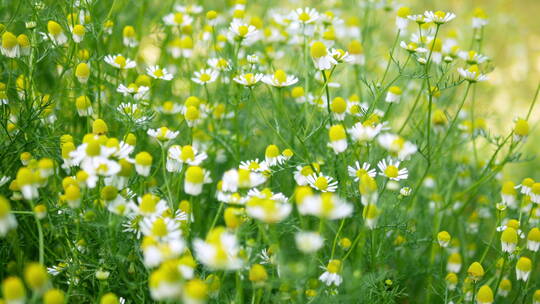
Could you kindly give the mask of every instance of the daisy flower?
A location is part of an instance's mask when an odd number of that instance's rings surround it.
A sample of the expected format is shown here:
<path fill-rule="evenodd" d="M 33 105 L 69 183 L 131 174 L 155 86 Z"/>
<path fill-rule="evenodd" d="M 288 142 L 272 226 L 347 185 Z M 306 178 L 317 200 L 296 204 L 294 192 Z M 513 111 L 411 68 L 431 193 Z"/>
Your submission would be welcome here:
<path fill-rule="evenodd" d="M 320 14 L 314 8 L 306 7 L 304 8 L 299 8 L 293 11 L 291 15 L 293 20 L 302 24 L 309 24 L 314 22 L 318 20 L 320 16 Z"/>
<path fill-rule="evenodd" d="M 155 240 L 161 243 L 165 243 L 170 242 L 176 240 L 180 240 L 182 236 L 182 231 L 179 223 L 171 218 L 167 217 L 145 217 L 140 223 L 140 229 L 143 235 L 151 237 Z"/>
<path fill-rule="evenodd" d="M 296 182 L 299 186 L 304 186 L 308 185 L 308 177 L 316 172 L 319 172 L 320 169 L 317 163 L 312 165 L 302 166 L 297 166 L 294 174 L 294 178 Z"/>
<path fill-rule="evenodd" d="M 320 41 L 312 42 L 310 51 L 315 67 L 319 70 L 328 70 L 338 63 L 335 58 L 330 54 L 327 48 L 324 43 Z"/>
<path fill-rule="evenodd" d="M 117 92 L 121 93 L 124 96 L 132 96 L 135 100 L 139 100 L 144 99 L 146 98 L 149 92 L 150 88 L 146 86 L 138 86 L 138 85 L 134 83 L 132 83 L 127 86 L 120 84 L 118 88 L 117 87 Z"/>
<path fill-rule="evenodd" d="M 349 54 L 350 52 L 351 62 L 353 64 L 360 65 L 364 65 L 365 63 L 365 57 L 364 50 L 363 46 L 361 42 L 357 40 L 354 40 L 349 43 L 348 50 Z"/>
<path fill-rule="evenodd" d="M 360 165 L 360 162 L 356 161 L 354 165 L 355 166 L 348 166 L 348 173 L 350 177 L 354 178 L 354 182 L 359 182 L 361 178 L 364 174 L 366 174 L 373 178 L 377 175 L 376 170 L 371 168 L 371 166 L 369 163 L 365 162 Z"/>
<path fill-rule="evenodd" d="M 524 178 L 520 184 L 516 186 L 516 189 L 520 189 L 520 193 L 527 195 L 529 195 L 531 191 L 532 187 L 535 183 L 535 182 L 533 179 L 529 178 Z"/>
<path fill-rule="evenodd" d="M 465 60 L 467 64 L 474 65 L 483 63 L 489 59 L 489 58 L 472 50 L 470 51 L 462 51 L 458 52 L 458 56 L 462 59 Z"/>
<path fill-rule="evenodd" d="M 164 101 L 163 104 L 157 107 L 156 106 L 156 110 L 164 114 L 168 114 L 170 115 L 180 113 L 182 109 L 182 106 L 178 104 L 171 101 Z"/>
<path fill-rule="evenodd" d="M 411 13 L 411 9 L 409 7 L 403 6 L 397 10 L 395 23 L 398 30 L 405 31 L 407 27 L 409 21 L 408 17 Z"/>
<path fill-rule="evenodd" d="M 239 269 L 242 265 L 242 261 L 239 256 L 239 251 L 240 251 L 237 239 L 235 235 L 226 231 L 224 227 L 216 227 L 209 232 L 205 240 L 197 239 L 194 240 L 193 245 L 195 254 L 198 260 L 207 267 L 213 269 L 234 270 Z"/>
<path fill-rule="evenodd" d="M 202 69 L 194 72 L 194 77 L 191 78 L 191 80 L 199 84 L 204 85 L 214 82 L 217 78 L 219 76 L 219 72 L 215 70 L 211 69 Z"/>
<path fill-rule="evenodd" d="M 295 242 L 296 246 L 301 252 L 306 253 L 313 253 L 319 250 L 324 245 L 324 240 L 318 232 L 300 231 L 295 234 Z"/>
<path fill-rule="evenodd" d="M 292 205 L 282 200 L 263 197 L 253 196 L 246 202 L 246 212 L 249 216 L 262 221 L 269 224 L 276 223 L 283 221 L 290 213 L 292 209 Z"/>
<path fill-rule="evenodd" d="M 466 69 L 460 68 L 458 68 L 458 73 L 468 81 L 472 83 L 477 82 L 483 81 L 487 80 L 487 76 L 481 73 L 477 65 L 473 65 Z"/>
<path fill-rule="evenodd" d="M 66 43 L 68 39 L 59 23 L 56 22 L 51 20 L 52 21 L 48 21 L 47 26 L 48 33 L 46 34 L 46 38 L 47 37 L 57 45 L 62 45 Z"/>
<path fill-rule="evenodd" d="M 222 190 L 228 192 L 236 192 L 240 188 L 246 189 L 255 187 L 265 182 L 266 178 L 263 174 L 244 169 L 232 169 L 225 172 L 222 179 L 223 179 Z"/>
<path fill-rule="evenodd" d="M 257 28 L 255 26 L 244 23 L 238 20 L 232 20 L 234 21 L 230 24 L 229 29 L 237 38 L 242 40 L 247 38 L 252 37 L 258 32 Z"/>
<path fill-rule="evenodd" d="M 263 79 L 264 75 L 260 73 L 246 73 L 237 76 L 233 78 L 234 81 L 242 85 L 250 87 L 253 86 Z"/>
<path fill-rule="evenodd" d="M 162 128 L 154 129 L 148 129 L 147 134 L 161 142 L 166 142 L 177 137 L 179 133 L 179 131 L 173 131 L 169 129 L 166 127 L 160 127 Z"/>
<path fill-rule="evenodd" d="M 164 16 L 163 20 L 166 25 L 173 26 L 187 26 L 192 24 L 193 20 L 193 19 L 190 15 L 182 13 L 183 12 L 177 12 L 175 13 L 170 13 Z"/>
<path fill-rule="evenodd" d="M 518 281 L 521 280 L 524 282 L 527 282 L 532 269 L 532 260 L 526 257 L 520 257 L 516 264 L 516 278 Z"/>
<path fill-rule="evenodd" d="M 153 217 L 160 216 L 168 209 L 166 201 L 161 199 L 157 196 L 150 193 L 148 193 L 138 198 L 138 204 L 132 203 L 130 207 L 133 209 L 135 214 L 145 217 Z"/>
<path fill-rule="evenodd" d="M 351 139 L 357 142 L 363 142 L 372 140 L 380 133 L 383 128 L 383 124 L 375 122 L 371 120 L 367 120 L 363 123 L 359 122 L 352 126 L 348 131 L 351 136 Z"/>
<path fill-rule="evenodd" d="M 332 148 L 335 154 L 338 154 L 344 152 L 347 148 L 348 144 L 347 143 L 347 138 L 346 134 L 345 129 L 342 125 L 335 125 L 330 127 L 329 132 L 329 137 L 330 143 L 329 141 L 328 146 Z"/>
<path fill-rule="evenodd" d="M 300 214 L 307 214 L 327 219 L 332 220 L 348 217 L 352 214 L 353 210 L 353 205 L 333 193 L 327 192 L 318 195 L 312 195 L 305 198 L 302 203 L 298 206 Z"/>
<path fill-rule="evenodd" d="M 123 27 L 123 33 L 122 31 L 123 37 L 123 41 L 122 39 L 124 46 L 125 46 L 129 48 L 135 47 L 139 44 L 137 39 L 135 30 L 133 26 L 128 26 Z"/>
<path fill-rule="evenodd" d="M 222 71 L 228 71 L 231 69 L 231 65 L 229 61 L 227 59 L 221 58 L 209 58 L 207 64 L 208 62 L 208 65 L 217 70 Z"/>
<path fill-rule="evenodd" d="M 327 266 L 322 268 L 326 270 L 325 271 L 318 279 L 326 285 L 329 286 L 333 285 L 338 286 L 342 283 L 343 278 L 340 274 L 342 265 L 340 260 L 330 260 Z"/>
<path fill-rule="evenodd" d="M 126 58 L 120 54 L 116 54 L 118 55 L 108 55 L 104 57 L 105 62 L 114 67 L 120 69 L 130 69 L 135 67 L 136 65 L 135 61 L 134 61 L 130 59 Z"/>
<path fill-rule="evenodd" d="M 488 19 L 488 17 L 484 10 L 480 8 L 476 8 L 473 13 L 472 23 L 472 27 L 476 29 L 481 28 L 487 25 L 488 23 L 487 17 Z"/>
<path fill-rule="evenodd" d="M 397 181 L 408 178 L 408 169 L 406 168 L 399 168 L 400 162 L 401 161 L 395 160 L 395 161 L 389 158 L 388 160 L 384 159 L 381 160 L 377 165 L 380 171 L 379 174 L 380 175 L 384 176 L 390 179 L 390 180 Z"/>
<path fill-rule="evenodd" d="M 153 237 L 148 236 L 143 239 L 141 246 L 143 253 L 143 262 L 146 267 L 153 268 L 158 266 L 165 261 L 174 259 L 179 257 L 185 251 L 186 247 L 184 240 L 181 238 L 174 238 L 167 242 L 159 242 Z"/>
<path fill-rule="evenodd" d="M 388 88 L 387 94 L 385 100 L 386 102 L 391 103 L 399 103 L 402 93 L 403 93 L 401 89 L 397 86 L 392 86 Z"/>
<path fill-rule="evenodd" d="M 405 41 L 401 41 L 400 43 L 400 47 L 411 53 L 424 53 L 428 51 L 426 48 L 420 47 L 417 43 L 413 42 L 407 43 Z"/>
<path fill-rule="evenodd" d="M 255 160 L 242 161 L 240 164 L 239 168 L 242 169 L 249 170 L 255 172 L 264 172 L 268 170 L 269 170 L 269 168 L 266 163 L 265 161 L 259 161 L 259 159 L 253 159 Z"/>
<path fill-rule="evenodd" d="M 452 13 L 440 11 L 432 12 L 434 11 L 425 11 L 424 15 L 428 21 L 432 22 L 438 25 L 447 23 L 454 19 L 457 16 L 453 13 Z"/>
<path fill-rule="evenodd" d="M 164 67 L 163 69 L 156 65 L 157 66 L 151 66 L 146 69 L 147 74 L 153 78 L 156 79 L 168 80 L 166 81 L 172 80 L 173 76 L 171 73 L 169 73 Z"/>
<path fill-rule="evenodd" d="M 184 191 L 188 194 L 194 196 L 200 195 L 202 192 L 203 185 L 212 182 L 209 171 L 205 170 L 198 166 L 190 166 L 186 171 L 184 183 Z"/>
<path fill-rule="evenodd" d="M 309 186 L 313 188 L 322 192 L 335 192 L 337 188 L 338 182 L 333 180 L 335 179 L 333 178 L 325 175 L 321 173 L 314 173 L 307 177 L 307 179 Z"/>
<path fill-rule="evenodd" d="M 384 133 L 377 137 L 379 145 L 388 151 L 392 154 L 397 156 L 399 160 L 405 160 L 409 158 L 413 154 L 417 152 L 417 146 L 409 142 L 404 140 L 403 138 L 398 135 L 393 134 L 389 133 Z"/>
<path fill-rule="evenodd" d="M 272 86 L 279 87 L 283 87 L 290 86 L 298 82 L 298 78 L 297 77 L 292 75 L 287 75 L 283 70 L 277 69 L 273 75 L 267 75 L 262 78 L 262 81 L 267 84 Z"/>
<path fill-rule="evenodd" d="M 198 149 L 190 145 L 181 146 L 177 145 L 172 145 L 168 150 L 166 167 L 168 172 L 179 172 L 182 170 L 183 164 L 188 164 L 192 166 L 198 166 L 207 158 L 207 154 L 203 152 L 199 152 Z"/>
<path fill-rule="evenodd" d="M 3 55 L 9 58 L 15 58 L 19 57 L 20 51 L 19 45 L 17 39 L 17 38 L 13 33 L 6 31 L 5 31 L 2 36 L 0 50 Z"/>
<path fill-rule="evenodd" d="M 17 226 L 17 222 L 15 217 L 11 212 L 11 207 L 9 202 L 5 197 L 1 196 L 0 197 L 0 237 L 5 237 L 9 231 L 15 229 Z"/>

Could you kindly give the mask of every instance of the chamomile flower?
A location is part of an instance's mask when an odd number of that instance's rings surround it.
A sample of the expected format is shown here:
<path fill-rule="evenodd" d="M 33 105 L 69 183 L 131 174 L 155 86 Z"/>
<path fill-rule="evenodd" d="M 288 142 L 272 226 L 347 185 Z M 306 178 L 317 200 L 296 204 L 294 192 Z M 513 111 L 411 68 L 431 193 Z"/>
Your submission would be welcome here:
<path fill-rule="evenodd" d="M 484 10 L 480 8 L 476 8 L 473 13 L 472 23 L 472 27 L 475 29 L 481 28 L 487 25 L 488 23 L 487 17 L 488 19 L 488 17 Z"/>
<path fill-rule="evenodd" d="M 253 195 L 247 200 L 246 204 L 246 212 L 249 216 L 268 224 L 277 223 L 283 221 L 290 213 L 292 209 L 292 205 L 281 199 L 277 199 L 273 197 L 264 197 Z"/>
<path fill-rule="evenodd" d="M 357 142 L 364 142 L 373 140 L 383 129 L 383 124 L 372 120 L 367 119 L 364 123 L 359 122 L 352 126 L 348 131 L 351 137 L 351 139 Z"/>
<path fill-rule="evenodd" d="M 150 174 L 150 170 L 152 165 L 153 158 L 151 154 L 147 152 L 143 151 L 144 152 L 139 152 L 135 157 L 135 167 L 138 174 L 143 176 L 147 176 Z"/>
<path fill-rule="evenodd" d="M 398 30 L 402 31 L 406 30 L 409 21 L 408 17 L 411 13 L 411 9 L 410 8 L 406 6 L 402 6 L 397 10 L 396 15 L 396 26 Z"/>
<path fill-rule="evenodd" d="M 439 25 L 447 23 L 454 19 L 457 16 L 453 13 L 440 11 L 432 12 L 434 11 L 426 11 L 424 14 L 427 20 L 434 23 Z"/>
<path fill-rule="evenodd" d="M 242 265 L 242 261 L 239 257 L 239 246 L 235 235 L 226 231 L 224 227 L 216 227 L 207 234 L 206 240 L 196 239 L 193 243 L 195 254 L 198 260 L 207 267 L 212 269 L 233 270 L 240 268 Z"/>
<path fill-rule="evenodd" d="M 305 198 L 303 202 L 299 207 L 299 212 L 302 214 L 307 214 L 316 216 L 322 218 L 333 220 L 348 217 L 352 214 L 353 210 L 353 205 L 336 195 L 329 192 L 327 192 L 320 195 L 313 195 Z"/>
<path fill-rule="evenodd" d="M 3 55 L 9 58 L 15 58 L 19 57 L 20 53 L 20 49 L 19 45 L 17 41 L 17 37 L 12 33 L 8 31 L 6 31 L 2 34 L 0 50 Z"/>
<path fill-rule="evenodd" d="M 121 55 L 122 54 L 118 54 L 116 55 L 108 55 L 104 57 L 105 62 L 114 67 L 119 69 L 124 70 L 130 69 L 136 67 L 136 63 L 132 60 Z"/>
<path fill-rule="evenodd" d="M 66 43 L 68 39 L 59 23 L 56 22 L 51 20 L 52 21 L 48 21 L 47 26 L 48 33 L 45 35 L 52 41 L 57 45 L 62 45 Z"/>
<path fill-rule="evenodd" d="M 26 291 L 23 283 L 21 279 L 15 276 L 10 276 L 2 281 L 2 289 L 3 299 L 6 304 L 22 304 L 26 303 Z"/>
<path fill-rule="evenodd" d="M 198 166 L 207 158 L 207 154 L 204 152 L 199 152 L 198 149 L 190 145 L 181 146 L 177 145 L 172 145 L 168 150 L 166 167 L 168 172 L 179 172 L 182 170 L 183 164 L 188 164 L 192 166 Z"/>
<path fill-rule="evenodd" d="M 462 264 L 462 260 L 461 255 L 457 252 L 453 252 L 448 258 L 446 270 L 447 269 L 448 272 L 460 273 L 459 272 L 461 269 Z"/>
<path fill-rule="evenodd" d="M 223 179 L 222 190 L 228 192 L 235 192 L 239 189 L 253 188 L 265 182 L 266 178 L 263 174 L 244 169 L 232 169 L 224 172 Z"/>
<path fill-rule="evenodd" d="M 484 285 L 479 288 L 477 296 L 477 304 L 490 304 L 494 303 L 494 297 L 492 289 L 488 285 Z"/>
<path fill-rule="evenodd" d="M 80 24 L 76 24 L 72 29 L 72 38 L 75 43 L 81 43 L 84 38 L 86 30 L 84 26 Z"/>
<path fill-rule="evenodd" d="M 355 166 L 348 166 L 348 172 L 349 176 L 353 178 L 355 182 L 359 182 L 362 176 L 365 174 L 373 178 L 377 175 L 376 170 L 371 168 L 371 166 L 369 163 L 365 162 L 360 165 L 360 161 L 356 161 L 354 165 Z"/>
<path fill-rule="evenodd" d="M 299 8 L 293 11 L 291 15 L 293 20 L 302 24 L 309 24 L 313 23 L 319 19 L 320 15 L 315 8 L 306 7 L 304 8 Z"/>
<path fill-rule="evenodd" d="M 202 69 L 194 72 L 194 77 L 191 78 L 191 80 L 199 84 L 204 85 L 211 83 L 215 81 L 219 75 L 219 72 L 215 70 L 211 69 Z"/>
<path fill-rule="evenodd" d="M 149 92 L 150 88 L 146 86 L 140 86 L 134 83 L 132 83 L 127 86 L 123 85 L 125 84 L 120 84 L 118 88 L 117 87 L 117 92 L 121 93 L 124 96 L 132 96 L 135 100 L 139 100 L 144 99 L 146 98 Z M 138 105 L 134 104 L 134 108 L 137 109 Z"/>
<path fill-rule="evenodd" d="M 342 276 L 340 274 L 342 269 L 342 264 L 340 260 L 330 260 L 327 266 L 323 268 L 325 271 L 318 279 L 326 285 L 329 286 L 333 285 L 336 286 L 342 285 L 341 284 L 343 280 Z"/>
<path fill-rule="evenodd" d="M 385 101 L 389 103 L 399 103 L 402 93 L 403 93 L 400 87 L 396 86 L 391 86 L 388 90 L 386 96 Z"/>
<path fill-rule="evenodd" d="M 338 63 L 337 61 L 331 54 L 324 43 L 320 41 L 316 41 L 311 44 L 310 53 L 314 63 L 315 67 L 319 70 L 328 70 Z"/>
<path fill-rule="evenodd" d="M 147 134 L 152 137 L 156 139 L 160 142 L 167 142 L 177 137 L 179 133 L 178 131 L 173 131 L 166 127 L 160 127 L 162 128 L 154 129 L 148 129 Z"/>
<path fill-rule="evenodd" d="M 328 146 L 333 149 L 334 153 L 337 154 L 344 152 L 347 148 L 348 144 L 347 143 L 347 138 L 346 134 L 345 129 L 342 125 L 334 125 L 330 127 L 329 132 L 329 141 Z"/>
<path fill-rule="evenodd" d="M 416 43 L 414 42 L 406 43 L 405 41 L 401 41 L 400 43 L 400 47 L 404 49 L 410 53 L 424 53 L 428 51 L 427 49 L 420 46 Z"/>
<path fill-rule="evenodd" d="M 458 73 L 466 80 L 472 83 L 477 82 L 479 82 L 487 80 L 487 76 L 481 73 L 477 65 L 471 65 L 468 69 L 458 68 Z"/>
<path fill-rule="evenodd" d="M 307 180 L 310 187 L 319 191 L 324 192 L 334 192 L 337 190 L 338 182 L 333 180 L 335 179 L 333 178 L 325 175 L 321 173 L 314 173 L 307 177 Z"/>
<path fill-rule="evenodd" d="M 348 51 L 350 55 L 351 59 L 351 63 L 357 65 L 364 65 L 365 63 L 365 57 L 364 50 L 363 46 L 361 42 L 357 40 L 353 40 L 349 43 L 348 47 Z"/>
<path fill-rule="evenodd" d="M 417 152 L 417 146 L 407 141 L 398 135 L 393 134 L 389 133 L 384 133 L 377 137 L 379 145 L 395 156 L 400 160 L 405 160 L 409 158 L 413 154 Z"/>
<path fill-rule="evenodd" d="M 177 240 L 181 240 L 182 234 L 180 228 L 180 224 L 176 221 L 170 218 L 166 217 L 146 217 L 140 223 L 140 230 L 144 236 L 148 236 L 157 241 L 161 243 L 166 243 Z"/>
<path fill-rule="evenodd" d="M 540 249 L 540 231 L 538 228 L 534 227 L 529 232 L 527 236 L 527 249 L 531 251 L 536 252 Z"/>
<path fill-rule="evenodd" d="M 382 159 L 377 165 L 380 171 L 379 174 L 386 177 L 391 180 L 396 181 L 408 178 L 408 168 L 399 168 L 400 162 L 401 161 L 389 159 Z"/>
<path fill-rule="evenodd" d="M 294 173 L 294 178 L 296 182 L 299 186 L 304 186 L 308 185 L 308 177 L 316 172 L 320 172 L 320 167 L 318 164 L 314 163 L 314 164 L 303 166 L 300 165 L 296 167 L 296 169 Z"/>
<path fill-rule="evenodd" d="M 134 213 L 144 217 L 150 217 L 161 216 L 167 209 L 167 202 L 161 199 L 157 196 L 150 193 L 148 193 L 138 198 L 138 204 L 132 203 L 131 207 L 134 211 Z"/>
<path fill-rule="evenodd" d="M 210 66 L 214 69 L 220 71 L 228 71 L 231 69 L 231 65 L 229 61 L 229 60 L 222 58 L 209 58 L 207 62 L 209 66 Z"/>
<path fill-rule="evenodd" d="M 285 157 L 284 156 L 280 154 L 279 148 L 275 145 L 271 144 L 270 146 L 269 144 L 265 150 L 265 162 L 268 166 L 272 167 L 273 166 L 280 165 L 286 161 Z"/>
<path fill-rule="evenodd" d="M 524 282 L 527 282 L 532 269 L 532 262 L 529 258 L 525 257 L 520 257 L 516 264 L 516 278 L 518 281 L 521 280 Z"/>
<path fill-rule="evenodd" d="M 267 84 L 273 86 L 281 88 L 282 87 L 290 86 L 298 82 L 298 78 L 297 77 L 292 75 L 288 75 L 282 70 L 279 69 L 275 71 L 273 75 L 267 75 L 262 78 L 262 81 Z"/>
<path fill-rule="evenodd" d="M 131 48 L 136 47 L 139 43 L 136 36 L 136 32 L 133 26 L 124 26 L 122 33 L 123 37 L 122 43 L 123 41 L 124 46 Z"/>
<path fill-rule="evenodd" d="M 163 19 L 164 23 L 169 26 L 189 26 L 193 23 L 193 18 L 189 15 L 181 12 L 177 12 L 175 13 L 170 13 L 164 16 Z"/>
<path fill-rule="evenodd" d="M 259 159 L 253 159 L 255 160 L 242 161 L 240 164 L 239 168 L 242 169 L 249 170 L 255 172 L 264 172 L 269 170 L 269 168 L 265 161 L 259 161 Z"/>
<path fill-rule="evenodd" d="M 146 69 L 147 74 L 153 78 L 156 79 L 166 80 L 167 81 L 172 80 L 173 76 L 172 74 L 168 72 L 166 68 L 160 68 L 160 67 L 156 65 L 157 66 L 151 66 Z"/>
<path fill-rule="evenodd" d="M 233 20 L 229 27 L 229 30 L 234 34 L 237 39 L 243 40 L 254 36 L 258 31 L 256 27 L 255 26 L 244 23 L 238 20 Z"/>
<path fill-rule="evenodd" d="M 5 237 L 9 231 L 15 229 L 17 226 L 17 222 L 15 217 L 11 212 L 11 207 L 9 202 L 5 197 L 1 196 L 0 197 L 0 237 Z"/>
<path fill-rule="evenodd" d="M 244 73 L 233 78 L 234 81 L 240 84 L 245 86 L 250 87 L 255 85 L 264 78 L 264 75 L 260 73 Z"/>
<path fill-rule="evenodd" d="M 181 112 L 182 108 L 182 106 L 172 101 L 164 101 L 161 106 L 156 107 L 156 110 L 164 114 L 168 114 L 171 115 L 176 114 Z"/>
<path fill-rule="evenodd" d="M 301 252 L 309 254 L 318 251 L 324 245 L 324 240 L 318 232 L 300 231 L 295 234 L 295 242 L 296 246 Z"/>
<path fill-rule="evenodd" d="M 190 166 L 186 171 L 184 183 L 184 190 L 187 194 L 191 195 L 196 196 L 201 194 L 203 185 L 211 182 L 212 180 L 210 177 L 210 172 L 207 171 L 198 166 Z"/>
<path fill-rule="evenodd" d="M 377 222 L 381 212 L 375 204 L 368 204 L 368 205 L 364 207 L 362 214 L 365 222 L 366 227 L 371 230 L 375 229 L 377 224 Z"/>
<path fill-rule="evenodd" d="M 143 254 L 143 262 L 146 267 L 153 268 L 158 266 L 165 261 L 171 260 L 180 257 L 186 248 L 185 241 L 181 238 L 174 238 L 166 242 L 159 242 L 154 238 L 149 236 L 145 236 L 142 242 L 141 247 Z M 159 230 L 159 228 L 150 227 L 151 230 Z M 154 234 L 160 231 L 157 231 L 152 233 Z"/>

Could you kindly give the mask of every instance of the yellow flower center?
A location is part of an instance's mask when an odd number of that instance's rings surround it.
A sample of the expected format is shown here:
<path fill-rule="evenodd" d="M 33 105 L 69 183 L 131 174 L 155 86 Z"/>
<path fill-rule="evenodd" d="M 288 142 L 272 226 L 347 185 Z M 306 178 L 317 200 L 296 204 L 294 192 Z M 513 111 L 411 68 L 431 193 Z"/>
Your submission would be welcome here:
<path fill-rule="evenodd" d="M 311 53 L 312 57 L 317 58 L 319 58 L 327 55 L 327 51 L 326 47 L 323 42 L 317 41 L 318 42 L 314 42 L 311 47 Z"/>
<path fill-rule="evenodd" d="M 126 58 L 120 55 L 121 56 L 116 56 L 114 60 L 114 64 L 115 63 L 120 67 L 122 68 L 126 66 Z"/>
<path fill-rule="evenodd" d="M 328 180 L 323 176 L 321 176 L 317 178 L 314 184 L 319 190 L 326 190 L 328 187 Z"/>
<path fill-rule="evenodd" d="M 302 12 L 298 17 L 300 21 L 305 22 L 309 21 L 310 19 L 310 15 L 306 12 Z"/>
<path fill-rule="evenodd" d="M 399 170 L 396 166 L 390 165 L 385 169 L 385 175 L 389 178 L 396 178 L 398 175 Z"/>
<path fill-rule="evenodd" d="M 277 82 L 281 84 L 286 82 L 287 80 L 287 74 L 282 70 L 279 69 L 275 71 L 274 76 L 275 80 L 277 80 Z"/>

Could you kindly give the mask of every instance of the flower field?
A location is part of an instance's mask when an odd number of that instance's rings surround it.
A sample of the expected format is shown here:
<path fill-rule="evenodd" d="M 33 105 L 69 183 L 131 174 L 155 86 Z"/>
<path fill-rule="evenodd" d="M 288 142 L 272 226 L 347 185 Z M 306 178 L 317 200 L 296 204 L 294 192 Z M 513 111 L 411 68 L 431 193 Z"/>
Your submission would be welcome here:
<path fill-rule="evenodd" d="M 540 248 L 540 194 L 537 113 L 540 32 L 531 19 L 539 4 L 529 0 L 510 5 L 501 1 L 431 1 L 335 0 L 331 1 L 227 0 L 220 1 L 128 0 L 0 0 L 0 304 L 123 303 L 454 303 L 540 303 L 540 274 L 538 255 Z"/>

